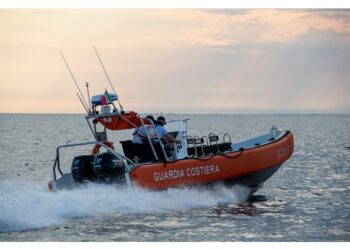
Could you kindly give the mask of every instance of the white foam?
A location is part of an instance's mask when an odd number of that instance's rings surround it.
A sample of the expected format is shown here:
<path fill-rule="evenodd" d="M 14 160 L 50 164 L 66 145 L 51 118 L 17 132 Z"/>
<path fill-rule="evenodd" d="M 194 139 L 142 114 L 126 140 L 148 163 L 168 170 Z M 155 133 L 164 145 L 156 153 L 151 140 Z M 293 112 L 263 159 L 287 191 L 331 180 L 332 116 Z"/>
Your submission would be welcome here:
<path fill-rule="evenodd" d="M 205 189 L 171 189 L 160 192 L 154 192 L 136 189 L 119 189 L 115 186 L 106 185 L 90 184 L 83 188 L 69 191 L 64 191 L 53 193 L 48 191 L 46 183 L 42 184 L 32 182 L 6 181 L 0 184 L 0 232 L 7 232 L 47 227 L 64 224 L 71 219 L 85 217 L 107 215 L 118 212 L 123 213 L 163 212 L 169 210 L 182 210 L 205 207 L 210 207 L 225 203 L 236 203 L 244 201 L 248 197 L 249 189 L 238 186 L 227 188 L 217 186 L 210 190 Z"/>

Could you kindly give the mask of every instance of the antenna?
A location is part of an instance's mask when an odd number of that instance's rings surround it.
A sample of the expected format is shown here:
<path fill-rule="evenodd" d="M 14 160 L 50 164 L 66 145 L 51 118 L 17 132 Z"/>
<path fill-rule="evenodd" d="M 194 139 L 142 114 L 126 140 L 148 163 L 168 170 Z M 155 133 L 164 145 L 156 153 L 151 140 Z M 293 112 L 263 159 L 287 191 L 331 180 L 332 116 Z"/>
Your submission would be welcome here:
<path fill-rule="evenodd" d="M 87 94 L 89 102 L 89 110 L 91 110 L 90 94 L 89 91 L 89 84 L 90 83 L 86 82 Z"/>
<path fill-rule="evenodd" d="M 104 66 L 102 61 L 94 45 L 93 48 L 97 56 L 104 71 L 110 85 L 115 95 L 118 96 L 116 93 L 116 91 L 115 91 L 111 81 Z M 121 104 L 119 100 L 119 96 L 117 100 L 120 107 L 121 111 L 123 111 L 123 106 Z"/>
<path fill-rule="evenodd" d="M 83 105 L 86 110 L 87 110 L 88 105 L 87 104 L 80 89 L 70 68 L 62 52 L 61 51 L 60 49 L 59 51 L 68 69 L 73 80 L 74 81 L 77 88 L 80 94 L 80 97 L 78 94 L 79 99 L 81 100 Z M 87 112 L 89 113 L 88 110 Z"/>
<path fill-rule="evenodd" d="M 84 104 L 82 100 L 82 99 L 78 93 L 77 94 L 77 95 L 84 108 L 88 115 L 89 115 L 89 113 L 88 109 Z"/>

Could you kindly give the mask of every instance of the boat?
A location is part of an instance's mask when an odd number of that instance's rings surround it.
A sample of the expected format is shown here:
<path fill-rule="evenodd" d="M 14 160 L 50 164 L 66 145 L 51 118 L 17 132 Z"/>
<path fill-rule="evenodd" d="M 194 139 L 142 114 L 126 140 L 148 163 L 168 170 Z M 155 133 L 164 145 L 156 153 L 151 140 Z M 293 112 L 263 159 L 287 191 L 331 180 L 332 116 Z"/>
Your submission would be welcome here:
<path fill-rule="evenodd" d="M 293 135 L 291 131 L 281 131 L 274 126 L 265 134 L 237 143 L 232 143 L 230 133 L 224 133 L 222 137 L 212 132 L 202 137 L 190 135 L 187 130 L 189 119 L 169 120 L 166 126 L 170 124 L 173 129 L 168 132 L 181 143 L 165 143 L 159 136 L 152 120 L 142 117 L 136 112 L 119 112 L 113 102 L 117 100 L 117 96 L 106 93 L 110 99 L 104 103 L 100 101 L 104 94 L 91 97 L 92 111 L 85 117 L 93 135 L 93 141 L 74 143 L 67 143 L 57 147 L 53 170 L 53 179 L 49 183 L 49 189 L 55 191 L 72 188 L 90 182 L 105 183 L 130 187 L 136 187 L 151 190 L 161 190 L 186 186 L 207 185 L 215 183 L 222 183 L 226 185 L 233 185 L 238 184 L 249 187 L 253 193 L 259 189 L 265 181 L 271 177 L 292 154 L 294 149 Z M 132 130 L 138 127 L 142 127 L 146 133 L 147 137 L 142 145 L 134 145 L 131 140 L 120 141 L 120 149 L 112 142 L 108 140 L 107 131 L 115 131 Z M 62 148 L 91 145 L 92 151 L 85 155 L 78 155 L 72 160 L 71 173 L 62 173 L 60 160 Z M 108 106 L 114 106 L 112 112 L 105 111 Z"/>
<path fill-rule="evenodd" d="M 188 131 L 188 124 L 190 119 L 182 119 L 167 121 L 168 132 L 181 143 L 177 144 L 163 141 L 157 132 L 154 122 L 133 111 L 126 112 L 120 102 L 112 84 L 113 93 L 109 93 L 106 89 L 103 94 L 92 96 L 88 104 L 82 100 L 82 95 L 78 96 L 87 113 L 85 117 L 93 136 L 92 141 L 74 142 L 68 142 L 57 147 L 53 168 L 53 179 L 48 182 L 49 191 L 57 191 L 71 189 L 92 182 L 109 184 L 118 187 L 132 187 L 158 191 L 173 188 L 204 186 L 208 187 L 218 183 L 229 186 L 238 184 L 249 188 L 252 194 L 258 190 L 291 156 L 294 150 L 293 132 L 286 130 L 280 130 L 274 126 L 264 134 L 239 142 L 232 142 L 230 134 L 226 133 L 219 135 L 208 131 L 208 135 L 200 136 L 193 136 Z M 119 131 L 130 130 L 130 134 L 140 126 L 144 129 L 146 136 L 142 145 L 133 144 L 131 140 L 113 142 L 108 139 L 108 131 Z M 83 155 L 74 156 L 69 173 L 63 173 L 61 165 L 61 151 L 65 148 L 80 147 L 90 145 L 92 150 Z M 118 109 L 116 102 L 120 103 Z M 70 67 L 66 64 L 70 72 Z"/>

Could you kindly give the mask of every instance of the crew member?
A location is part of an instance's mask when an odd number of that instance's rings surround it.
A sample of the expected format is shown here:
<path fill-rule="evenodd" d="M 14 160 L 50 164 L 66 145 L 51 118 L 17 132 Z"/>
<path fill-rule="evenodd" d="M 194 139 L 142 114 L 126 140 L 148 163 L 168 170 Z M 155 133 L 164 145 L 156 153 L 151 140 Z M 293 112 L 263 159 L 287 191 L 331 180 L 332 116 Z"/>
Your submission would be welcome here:
<path fill-rule="evenodd" d="M 148 142 L 147 141 L 147 136 L 145 131 L 145 127 L 141 125 L 141 126 L 135 129 L 133 135 L 132 142 L 135 155 L 139 157 L 139 161 L 141 162 L 145 162 L 152 161 L 153 157 L 152 154 L 151 149 Z M 146 118 L 150 120 L 151 120 L 154 125 L 155 121 L 152 115 L 148 115 Z M 148 124 L 153 124 L 149 122 L 148 122 Z"/>
<path fill-rule="evenodd" d="M 145 128 L 144 126 L 140 126 L 134 130 L 132 141 L 133 144 L 142 144 L 145 142 L 142 140 L 147 139 L 147 137 L 145 132 Z M 148 115 L 146 118 L 151 120 L 154 124 L 155 122 L 155 121 L 152 115 Z"/>
<path fill-rule="evenodd" d="M 102 107 L 101 112 L 103 114 L 107 114 L 111 113 L 111 107 L 108 105 L 106 105 Z"/>
<path fill-rule="evenodd" d="M 164 127 L 164 126 L 166 123 L 166 121 L 164 117 L 162 116 L 158 116 L 156 123 L 156 130 L 160 138 L 164 140 L 164 142 L 170 142 L 178 144 L 181 144 L 181 141 L 175 138 L 170 134 L 167 131 Z"/>

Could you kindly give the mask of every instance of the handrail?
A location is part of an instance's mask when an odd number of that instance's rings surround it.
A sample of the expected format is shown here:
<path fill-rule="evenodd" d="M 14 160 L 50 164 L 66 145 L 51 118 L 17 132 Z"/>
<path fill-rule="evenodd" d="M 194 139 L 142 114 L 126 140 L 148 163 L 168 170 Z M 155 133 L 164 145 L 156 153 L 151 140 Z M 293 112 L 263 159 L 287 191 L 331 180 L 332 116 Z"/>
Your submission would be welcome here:
<path fill-rule="evenodd" d="M 142 117 L 137 113 L 136 112 L 137 119 L 138 117 L 144 130 L 148 141 L 152 151 L 154 157 L 157 162 L 159 159 L 159 158 L 155 150 L 151 139 L 148 132 L 147 128 L 144 123 Z M 130 124 L 135 128 L 139 128 L 135 124 L 125 117 L 123 116 L 118 112 L 116 113 L 102 114 L 94 115 L 90 115 L 86 116 L 87 120 L 89 118 L 94 118 L 107 117 L 115 115 L 118 117 L 119 117 Z M 160 139 L 159 134 L 158 136 L 157 130 L 155 130 L 157 137 L 158 140 L 160 144 L 160 147 L 164 156 L 166 162 L 170 161 L 169 160 L 166 153 L 164 149 L 164 146 Z M 155 127 L 153 121 L 149 119 L 148 119 L 153 126 Z"/>
<path fill-rule="evenodd" d="M 102 142 L 96 141 L 92 142 L 84 142 L 80 143 L 68 144 L 61 145 L 56 148 L 56 156 L 55 161 L 53 167 L 53 174 L 54 180 L 57 180 L 56 171 L 56 165 L 60 174 L 63 175 L 63 173 L 60 167 L 59 149 L 64 148 L 79 146 L 95 144 L 97 144 L 103 147 L 109 152 L 116 156 L 117 158 L 125 160 L 126 161 L 123 161 L 125 166 L 128 171 L 129 172 L 136 167 L 136 166 L 132 160 L 127 157 L 126 157 L 107 146 Z M 131 165 L 133 166 L 130 170 L 127 164 L 127 162 L 131 163 Z"/>
<path fill-rule="evenodd" d="M 177 122 L 182 121 L 183 122 L 187 122 L 187 121 L 191 119 L 189 118 L 184 118 L 186 119 L 181 119 L 167 120 L 167 123 Z"/>
<path fill-rule="evenodd" d="M 66 145 L 74 141 L 74 139 L 70 139 L 72 140 L 68 140 L 66 141 Z M 90 142 L 88 138 L 87 138 L 82 139 L 87 141 L 85 142 Z"/>
<path fill-rule="evenodd" d="M 209 146 L 208 140 L 207 136 L 203 136 L 200 138 L 204 141 L 205 138 L 206 145 Z"/>
<path fill-rule="evenodd" d="M 119 116 L 121 116 L 121 114 L 118 110 L 118 112 L 113 112 L 102 114 L 92 114 L 85 116 L 86 119 L 97 118 L 102 118 L 112 116 L 114 115 L 118 117 Z"/>
<path fill-rule="evenodd" d="M 202 138 L 198 137 L 200 136 L 195 136 L 194 139 L 195 147 L 196 149 L 198 144 L 199 145 L 201 146 L 202 154 L 203 156 L 204 154 L 204 149 L 203 145 Z M 200 141 L 199 142 L 199 143 L 196 142 Z"/>
<path fill-rule="evenodd" d="M 224 132 L 223 139 L 224 144 L 226 142 L 225 139 L 227 136 L 229 139 L 229 143 L 232 143 L 230 134 L 226 132 L 225 134 Z"/>
<path fill-rule="evenodd" d="M 164 158 L 166 162 L 169 162 L 169 159 L 166 152 L 164 148 L 164 145 L 158 133 L 155 125 L 152 120 L 148 119 L 152 126 L 154 126 L 155 130 L 155 133 L 157 137 L 156 139 L 157 139 L 160 145 L 161 150 L 163 154 Z M 150 137 L 149 132 L 147 128 L 144 124 L 142 119 L 141 118 L 141 123 L 145 131 L 146 136 L 149 142 L 153 152 L 156 159 L 157 160 L 159 159 L 157 155 L 153 146 L 153 144 Z M 137 115 L 139 116 L 138 113 Z"/>
<path fill-rule="evenodd" d="M 141 126 L 143 127 L 146 137 L 148 141 L 149 145 L 151 148 L 153 155 L 157 161 L 158 159 L 158 157 L 153 145 L 152 141 L 149 135 L 149 132 L 144 123 L 143 120 L 139 114 L 137 112 L 137 117 L 139 118 L 141 122 Z M 148 119 L 148 120 L 152 123 L 150 124 L 154 126 L 155 129 L 155 126 L 152 120 Z M 160 141 L 159 135 L 158 134 L 156 130 L 155 130 L 157 137 L 159 140 Z"/>
<path fill-rule="evenodd" d="M 188 135 L 186 137 L 187 144 L 189 149 L 189 145 L 192 144 L 194 149 L 194 156 L 197 157 L 197 150 L 195 142 L 195 140 L 192 136 Z"/>
<path fill-rule="evenodd" d="M 208 136 L 209 142 L 211 147 L 212 145 L 213 140 L 215 142 L 216 142 L 217 153 L 218 151 L 219 153 L 219 149 L 218 142 L 219 138 L 217 134 L 216 136 L 213 132 L 210 132 Z"/>

